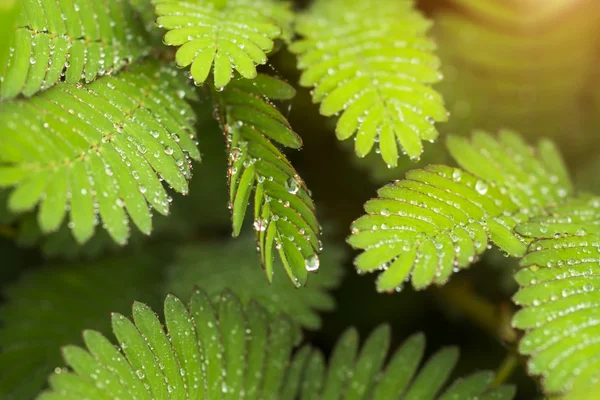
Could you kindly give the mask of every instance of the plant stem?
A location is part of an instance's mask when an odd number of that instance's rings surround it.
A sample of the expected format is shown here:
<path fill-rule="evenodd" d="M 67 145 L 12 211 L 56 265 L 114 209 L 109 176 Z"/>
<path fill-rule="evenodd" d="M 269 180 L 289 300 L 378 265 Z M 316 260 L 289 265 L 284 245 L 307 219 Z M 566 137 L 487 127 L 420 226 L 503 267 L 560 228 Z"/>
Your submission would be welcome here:
<path fill-rule="evenodd" d="M 508 380 L 520 363 L 520 358 L 515 352 L 511 350 L 507 355 L 500 365 L 496 373 L 495 379 L 491 385 L 491 387 L 496 387 Z"/>
<path fill-rule="evenodd" d="M 441 287 L 435 289 L 433 292 L 438 299 L 447 307 L 459 312 L 467 317 L 482 329 L 488 332 L 495 337 L 506 343 L 512 343 L 516 342 L 518 336 L 516 331 L 511 327 L 510 322 L 513 313 L 511 308 L 494 304 L 488 300 L 474 292 L 468 281 L 455 279 Z"/>

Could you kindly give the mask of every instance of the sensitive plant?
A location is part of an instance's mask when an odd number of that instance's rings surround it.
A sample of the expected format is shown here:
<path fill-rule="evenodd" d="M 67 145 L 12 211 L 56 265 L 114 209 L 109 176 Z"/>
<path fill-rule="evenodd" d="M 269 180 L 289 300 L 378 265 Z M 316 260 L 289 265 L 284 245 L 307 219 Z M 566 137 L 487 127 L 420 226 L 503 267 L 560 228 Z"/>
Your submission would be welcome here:
<path fill-rule="evenodd" d="M 411 0 L 315 0 L 304 7 L 278 0 L 152 0 L 88 2 L 84 0 L 23 0 L 0 4 L 0 153 L 0 235 L 8 241 L 6 283 L 0 308 L 0 397 L 10 399 L 183 399 L 187 398 L 324 399 L 514 399 L 520 392 L 507 380 L 521 362 L 540 393 L 549 398 L 591 399 L 600 382 L 599 268 L 600 240 L 600 197 L 574 186 L 560 147 L 544 137 L 532 139 L 510 130 L 443 133 L 443 121 L 461 125 L 445 107 L 445 98 L 479 98 L 480 86 L 447 94 L 457 82 L 443 81 L 444 61 L 457 57 L 462 22 L 450 14 L 429 20 Z M 353 248 L 356 273 L 379 272 L 374 289 L 401 298 L 409 292 L 444 290 L 465 269 L 487 257 L 493 247 L 519 261 L 515 270 L 506 259 L 499 262 L 504 274 L 514 276 L 514 312 L 502 321 L 507 358 L 494 372 L 457 369 L 459 349 L 451 345 L 426 354 L 424 335 L 417 330 L 398 341 L 386 323 L 370 329 L 343 327 L 329 346 L 314 340 L 335 316 L 337 293 L 344 290 L 344 268 Z M 294 122 L 294 105 L 325 133 L 354 143 L 354 157 L 365 158 L 367 167 L 389 169 L 370 178 L 395 176 L 378 190 L 349 228 L 345 218 L 333 218 L 329 199 L 316 191 L 294 161 L 305 143 Z M 20 257 L 24 245 L 30 245 L 27 271 L 19 271 L 10 257 Z M 462 311 L 478 319 L 477 297 L 465 292 L 473 306 Z M 479 39 L 508 46 L 492 33 Z M 475 370 L 493 368 L 479 356 Z M 490 6 L 484 13 L 510 18 Z M 483 111 L 473 121 L 489 118 Z M 329 212 L 316 212 L 321 203 Z"/>

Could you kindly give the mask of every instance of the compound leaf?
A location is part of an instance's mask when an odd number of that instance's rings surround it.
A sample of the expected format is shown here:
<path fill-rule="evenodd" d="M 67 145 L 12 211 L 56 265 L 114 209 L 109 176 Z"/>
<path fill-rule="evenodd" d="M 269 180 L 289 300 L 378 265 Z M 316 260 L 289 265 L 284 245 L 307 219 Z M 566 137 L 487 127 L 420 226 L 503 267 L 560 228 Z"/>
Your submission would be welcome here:
<path fill-rule="evenodd" d="M 199 159 L 200 155 L 194 141 L 194 114 L 184 98 L 194 96 L 173 69 L 162 66 L 156 61 L 148 60 L 131 66 L 118 76 L 106 76 L 85 86 L 62 83 L 29 99 L 20 99 L 3 103 L 0 118 L 0 187 L 15 187 L 8 202 L 9 208 L 15 212 L 29 211 L 39 204 L 38 219 L 42 232 L 57 231 L 69 210 L 70 227 L 77 242 L 84 243 L 91 237 L 100 216 L 103 225 L 118 244 L 125 244 L 129 236 L 128 216 L 145 235 L 152 231 L 150 206 L 165 216 L 169 211 L 169 198 L 161 182 L 163 179 L 178 192 L 188 193 L 188 181 L 191 177 L 191 159 Z"/>
<path fill-rule="evenodd" d="M 0 99 L 10 99 L 20 94 L 31 96 L 38 92 L 49 88 L 62 80 L 74 84 L 81 81 L 90 82 L 99 76 L 118 71 L 135 60 L 149 53 L 150 48 L 147 33 L 135 10 L 128 1 L 111 0 L 88 2 L 84 0 L 63 0 L 53 1 L 44 0 L 40 1 L 23 1 L 16 25 L 8 60 L 0 64 Z"/>
<path fill-rule="evenodd" d="M 464 169 L 433 165 L 407 172 L 405 179 L 390 184 L 378 190 L 378 197 L 364 204 L 367 214 L 354 222 L 348 242 L 354 247 L 365 251 L 354 260 L 359 272 L 383 270 L 377 281 L 378 291 L 390 291 L 401 288 L 403 282 L 410 280 L 415 288 L 420 289 L 433 283 L 444 284 L 451 274 L 472 264 L 486 249 L 491 241 L 508 255 L 523 256 L 530 241 L 512 230 L 519 224 L 526 221 L 532 216 L 545 214 L 546 207 L 561 203 L 572 191 L 567 173 L 554 147 L 548 142 L 542 141 L 537 149 L 527 146 L 514 132 L 502 131 L 497 139 L 486 133 L 476 131 L 471 140 L 450 136 L 448 144 L 451 154 Z"/>
<path fill-rule="evenodd" d="M 541 376 L 543 388 L 549 394 L 560 394 L 569 399 L 579 398 L 571 390 L 582 392 L 600 379 L 600 326 L 599 322 L 600 307 L 600 198 L 588 195 L 581 195 L 551 209 L 549 215 L 535 217 L 515 228 L 521 235 L 534 239 L 520 263 L 520 270 L 514 275 L 520 289 L 513 297 L 515 303 L 524 307 L 513 317 L 513 326 L 527 331 L 519 344 L 519 351 L 531 357 L 528 363 L 529 373 Z"/>
<path fill-rule="evenodd" d="M 337 139 L 344 140 L 355 135 L 355 150 L 358 157 L 364 157 L 378 144 L 376 150 L 390 167 L 396 167 L 401 152 L 413 159 L 419 158 L 423 150 L 422 140 L 434 141 L 438 134 L 433 122 L 447 120 L 447 115 L 442 98 L 430 85 L 440 80 L 439 61 L 433 53 L 435 46 L 425 35 L 431 23 L 414 9 L 412 1 L 362 0 L 318 0 L 304 13 L 299 16 L 296 31 L 303 37 L 290 46 L 291 51 L 298 54 L 298 67 L 304 71 L 300 79 L 301 85 L 313 88 L 313 102 L 321 104 L 320 111 L 325 116 L 340 115 L 336 129 Z"/>
<path fill-rule="evenodd" d="M 254 224 L 261 260 L 269 281 L 273 280 L 273 252 L 277 250 L 288 275 L 297 286 L 305 285 L 309 273 L 319 268 L 318 253 L 321 247 L 319 239 L 320 227 L 315 215 L 315 207 L 307 187 L 285 156 L 272 142 L 298 149 L 302 143 L 300 138 L 292 129 L 288 122 L 271 101 L 288 99 L 295 94 L 294 89 L 282 81 L 261 74 L 251 81 L 236 79 L 222 92 L 214 91 L 214 101 L 218 108 L 223 129 L 227 139 L 229 164 L 228 172 L 234 236 L 239 236 L 251 193 L 254 188 Z"/>
<path fill-rule="evenodd" d="M 215 86 L 221 89 L 229 83 L 235 70 L 244 78 L 251 79 L 257 76 L 256 66 L 267 62 L 267 55 L 274 47 L 274 40 L 288 37 L 292 15 L 286 3 L 272 0 L 213 0 L 197 2 L 178 0 L 153 0 L 158 17 L 157 22 L 158 26 L 168 31 L 164 37 L 164 43 L 169 46 L 179 46 L 175 58 L 176 65 L 181 68 L 190 67 L 191 77 L 197 85 L 204 83 L 212 70 Z"/>

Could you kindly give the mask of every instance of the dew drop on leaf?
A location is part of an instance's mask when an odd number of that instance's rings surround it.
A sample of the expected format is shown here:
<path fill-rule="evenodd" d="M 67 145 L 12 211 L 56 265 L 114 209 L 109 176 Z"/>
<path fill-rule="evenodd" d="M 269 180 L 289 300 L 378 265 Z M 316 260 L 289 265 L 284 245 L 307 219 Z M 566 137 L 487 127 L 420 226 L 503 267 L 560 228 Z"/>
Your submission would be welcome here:
<path fill-rule="evenodd" d="M 261 232 L 266 230 L 268 225 L 268 221 L 267 220 L 262 218 L 259 218 L 254 221 L 254 228 L 257 232 Z"/>
<path fill-rule="evenodd" d="M 295 194 L 298 192 L 299 188 L 298 182 L 296 178 L 292 177 L 290 177 L 290 178 L 286 180 L 285 185 L 286 190 L 291 194 Z"/>
<path fill-rule="evenodd" d="M 317 255 L 313 255 L 311 256 L 305 260 L 305 266 L 307 271 L 315 271 L 319 269 L 320 263 L 319 257 Z"/>
<path fill-rule="evenodd" d="M 481 180 L 478 180 L 476 183 L 475 188 L 478 193 L 482 195 L 484 195 L 487 193 L 488 189 L 488 184 L 485 182 Z"/>

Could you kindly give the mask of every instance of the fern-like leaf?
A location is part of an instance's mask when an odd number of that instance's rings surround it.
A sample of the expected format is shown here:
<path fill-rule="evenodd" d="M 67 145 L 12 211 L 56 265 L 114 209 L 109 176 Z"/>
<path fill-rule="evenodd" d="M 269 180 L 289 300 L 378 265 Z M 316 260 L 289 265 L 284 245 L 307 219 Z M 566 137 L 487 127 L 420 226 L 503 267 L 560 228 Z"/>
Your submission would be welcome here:
<path fill-rule="evenodd" d="M 41 90 L 47 89 L 63 79 L 70 84 L 82 81 L 90 82 L 98 76 L 118 70 L 149 51 L 146 31 L 131 5 L 126 0 L 110 0 L 90 2 L 79 0 L 39 1 L 22 1 L 21 12 L 19 16 L 8 62 L 0 65 L 0 99 L 9 99 L 21 94 L 30 96 Z"/>
<path fill-rule="evenodd" d="M 321 351 L 304 348 L 297 353 L 291 368 L 296 364 L 301 364 L 303 373 L 299 377 L 295 386 L 288 378 L 287 386 L 298 388 L 298 396 L 289 398 L 339 400 L 363 399 L 374 400 L 400 399 L 411 400 L 444 400 L 457 399 L 466 400 L 487 399 L 507 400 L 514 398 L 514 387 L 505 386 L 489 389 L 493 379 L 493 373 L 485 371 L 476 373 L 464 378 L 459 378 L 445 390 L 443 389 L 458 359 L 458 350 L 453 347 L 444 348 L 437 352 L 419 369 L 425 351 L 425 337 L 421 334 L 412 335 L 394 353 L 384 369 L 384 363 L 390 346 L 390 329 L 386 326 L 380 326 L 367 338 L 359 354 L 357 355 L 359 339 L 356 329 L 349 329 L 342 336 L 333 350 L 329 364 L 326 368 Z"/>
<path fill-rule="evenodd" d="M 294 132 L 285 118 L 269 100 L 289 99 L 295 95 L 294 89 L 278 79 L 261 74 L 255 80 L 236 79 L 223 92 L 214 92 L 214 99 L 218 108 L 223 129 L 227 137 L 229 160 L 230 207 L 232 211 L 234 237 L 239 235 L 253 187 L 254 189 L 254 223 L 261 260 L 269 281 L 273 278 L 273 251 L 277 249 L 286 271 L 296 285 L 300 286 L 306 283 L 309 272 L 319 269 L 318 253 L 321 247 L 319 239 L 320 227 L 315 215 L 315 207 L 307 187 L 283 153 L 271 142 L 298 149 L 302 143 L 300 137 Z"/>
<path fill-rule="evenodd" d="M 168 295 L 163 306 L 168 335 L 164 332 L 157 316 L 147 305 L 137 302 L 133 305 L 133 322 L 121 314 L 112 314 L 112 325 L 122 353 L 98 332 L 87 330 L 83 334 L 88 351 L 75 346 L 63 347 L 64 358 L 73 371 L 54 374 L 48 379 L 52 390 L 41 394 L 38 399 L 98 397 L 108 399 L 240 399 L 278 399 L 292 347 L 292 324 L 286 317 L 280 317 L 269 323 L 266 312 L 258 303 L 252 302 L 244 310 L 238 299 L 226 290 L 214 306 L 203 291 L 197 290 L 192 294 L 188 307 L 173 295 Z"/>
<path fill-rule="evenodd" d="M 380 372 L 387 354 L 390 338 L 389 327 L 382 326 L 370 336 L 357 358 L 358 336 L 355 328 L 346 332 L 334 350 L 330 366 L 326 372 L 322 354 L 305 346 L 289 361 L 292 345 L 292 325 L 286 317 L 281 316 L 270 322 L 264 309 L 253 301 L 245 308 L 231 292 L 226 291 L 213 304 L 204 292 L 195 290 L 187 307 L 176 296 L 168 295 L 165 301 L 164 311 L 167 330 L 166 335 L 158 318 L 148 306 L 136 302 L 133 307 L 133 322 L 120 314 L 113 314 L 112 325 L 123 354 L 98 332 L 87 330 L 83 334 L 88 350 L 73 346 L 63 347 L 64 358 L 73 371 L 60 371 L 49 378 L 51 389 L 39 395 L 39 400 L 52 400 L 58 398 L 148 399 L 153 398 L 175 399 L 196 398 L 225 399 L 344 399 L 348 400 L 360 398 L 378 400 L 397 398 L 426 400 L 475 399 L 510 400 L 514 395 L 514 387 L 504 386 L 490 389 L 494 374 L 483 371 L 457 381 L 439 396 L 458 358 L 457 348 L 447 348 L 436 353 L 416 375 L 424 350 L 424 336 L 419 334 L 409 338 L 394 355 L 384 372 Z"/>
<path fill-rule="evenodd" d="M 0 118 L 0 187 L 16 187 L 9 200 L 9 207 L 16 212 L 28 211 L 40 203 L 38 219 L 42 232 L 57 231 L 69 208 L 72 232 L 79 242 L 86 242 L 92 235 L 99 215 L 104 226 L 117 243 L 124 244 L 129 236 L 127 212 L 138 228 L 147 235 L 153 229 L 149 205 L 162 214 L 167 214 L 169 209 L 168 196 L 160 181 L 163 179 L 178 192 L 187 193 L 187 181 L 191 176 L 190 158 L 199 159 L 199 152 L 193 140 L 193 113 L 183 97 L 190 94 L 184 81 L 178 79 L 176 71 L 151 60 L 133 66 L 117 76 L 106 76 L 86 86 L 61 84 L 32 98 L 3 103 Z"/>
<path fill-rule="evenodd" d="M 79 342 L 81 329 L 90 328 L 106 333 L 110 331 L 108 316 L 111 311 L 125 312 L 136 298 L 153 304 L 160 303 L 161 296 L 157 290 L 161 275 L 157 258 L 138 253 L 124 257 L 107 259 L 93 263 L 78 263 L 61 266 L 49 266 L 27 273 L 15 284 L 3 289 L 4 302 L 0 308 L 0 344 L 0 398 L 7 400 L 22 400 L 32 398 L 42 387 L 48 374 L 61 365 L 60 346 Z"/>
<path fill-rule="evenodd" d="M 300 16 L 295 30 L 304 37 L 293 44 L 290 49 L 299 55 L 298 66 L 304 70 L 300 82 L 302 86 L 315 87 L 312 101 L 321 103 L 320 110 L 324 116 L 341 115 L 335 132 L 340 140 L 348 139 L 356 133 L 355 146 L 357 155 L 364 158 L 377 143 L 383 159 L 389 166 L 397 166 L 399 149 L 412 158 L 418 158 L 423 150 L 422 140 L 434 141 L 438 134 L 432 122 L 447 120 L 447 115 L 441 96 L 429 86 L 441 79 L 438 60 L 432 53 L 434 45 L 425 35 L 431 23 L 414 10 L 412 1 L 363 0 L 317 0 L 305 14 Z"/>
<path fill-rule="evenodd" d="M 267 60 L 267 53 L 273 49 L 275 39 L 289 36 L 290 25 L 292 17 L 287 4 L 273 0 L 212 0 L 202 1 L 166 0 L 153 0 L 158 17 L 157 22 L 158 26 L 167 30 L 164 39 L 165 44 L 171 46 L 180 46 L 176 54 L 175 63 L 181 68 L 190 66 L 191 77 L 198 86 L 206 81 L 212 69 L 216 88 L 221 89 L 229 83 L 235 70 L 243 77 L 250 79 L 257 76 L 256 65 L 265 64 Z"/>
<path fill-rule="evenodd" d="M 523 256 L 530 241 L 513 231 L 515 226 L 526 221 L 532 216 L 545 213 L 544 207 L 562 202 L 571 191 L 571 185 L 561 159 L 550 142 L 542 141 L 536 150 L 528 146 L 514 132 L 502 131 L 497 140 L 488 134 L 480 132 L 474 134 L 471 142 L 452 136 L 447 143 L 453 156 L 465 170 L 439 165 L 432 165 L 408 172 L 405 179 L 385 186 L 378 191 L 378 197 L 365 203 L 366 215 L 354 222 L 348 241 L 353 247 L 366 250 L 356 258 L 355 264 L 359 272 L 384 270 L 377 282 L 378 291 L 400 289 L 404 281 L 411 279 L 414 287 L 420 289 L 433 283 L 444 284 L 452 272 L 470 265 L 485 251 L 490 240 L 508 255 Z"/>
<path fill-rule="evenodd" d="M 519 351 L 532 357 L 528 363 L 530 374 L 541 375 L 544 389 L 548 394 L 567 394 L 572 390 L 582 390 L 600 380 L 600 270 L 600 197 L 583 195 L 549 211 L 550 215 L 537 217 L 517 227 L 517 233 L 535 239 L 520 264 L 521 268 L 515 276 L 520 288 L 514 297 L 515 303 L 524 307 L 514 316 L 513 325 L 527 332 L 520 342 Z M 566 397 L 575 399 L 580 397 Z"/>
<path fill-rule="evenodd" d="M 318 311 L 333 311 L 336 302 L 328 292 L 339 286 L 342 276 L 342 252 L 334 246 L 326 246 L 321 258 L 322 266 L 319 273 L 312 277 L 308 286 L 299 291 L 292 285 L 284 274 L 275 274 L 270 284 L 265 281 L 264 276 L 256 267 L 254 260 L 255 253 L 252 236 L 246 234 L 238 241 L 232 241 L 218 245 L 212 243 L 201 246 L 195 245 L 178 248 L 175 259 L 169 267 L 166 287 L 169 291 L 182 298 L 188 297 L 196 284 L 213 297 L 226 288 L 231 287 L 232 282 L 240 282 L 233 286 L 233 290 L 243 303 L 246 304 L 252 299 L 258 300 L 272 316 L 280 312 L 288 314 L 297 327 L 297 337 L 300 338 L 301 328 L 316 330 L 322 326 Z"/>

